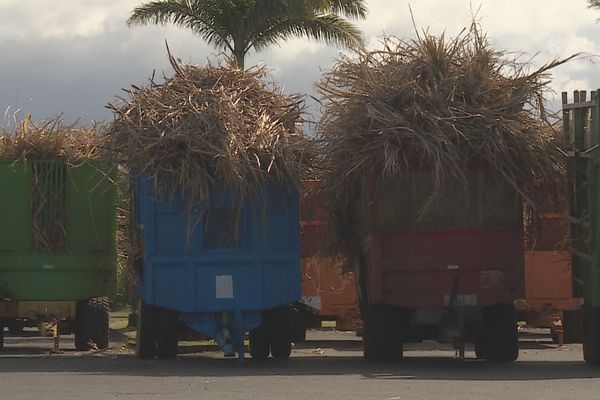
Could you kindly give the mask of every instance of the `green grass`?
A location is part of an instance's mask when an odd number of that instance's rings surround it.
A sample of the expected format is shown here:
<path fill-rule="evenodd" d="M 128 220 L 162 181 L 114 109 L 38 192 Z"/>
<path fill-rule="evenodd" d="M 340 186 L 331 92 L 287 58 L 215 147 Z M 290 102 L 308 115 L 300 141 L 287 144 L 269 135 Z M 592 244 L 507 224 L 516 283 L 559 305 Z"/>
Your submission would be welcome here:
<path fill-rule="evenodd" d="M 124 342 L 131 343 L 131 342 L 135 343 L 136 333 L 136 327 L 128 327 L 128 321 L 129 311 L 120 311 L 118 312 L 111 312 L 109 319 L 109 327 L 112 332 L 119 338 Z"/>

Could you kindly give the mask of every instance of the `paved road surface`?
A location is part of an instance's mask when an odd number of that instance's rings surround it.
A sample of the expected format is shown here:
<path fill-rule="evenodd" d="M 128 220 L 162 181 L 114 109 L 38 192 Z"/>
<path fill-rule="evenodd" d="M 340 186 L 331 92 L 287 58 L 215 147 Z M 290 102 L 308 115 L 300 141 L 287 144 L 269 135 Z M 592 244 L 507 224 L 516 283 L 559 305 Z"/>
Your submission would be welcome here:
<path fill-rule="evenodd" d="M 399 363 L 373 363 L 363 360 L 360 341 L 350 333 L 324 332 L 311 332 L 307 343 L 294 349 L 293 358 L 287 361 L 254 362 L 249 360 L 241 366 L 236 360 L 225 359 L 217 352 L 187 353 L 174 360 L 139 360 L 126 348 L 116 344 L 106 353 L 78 353 L 73 350 L 72 338 L 62 338 L 64 353 L 60 355 L 47 355 L 52 343 L 52 338 L 6 338 L 5 351 L 0 354 L 0 400 L 27 399 L 37 400 L 164 399 L 245 399 L 281 400 L 286 399 L 379 399 L 383 400 L 488 399 L 600 399 L 600 369 L 586 365 L 581 359 L 581 345 L 572 345 L 556 348 L 548 342 L 523 341 L 520 359 L 514 364 L 489 364 L 472 358 L 461 362 L 453 357 L 455 353 L 446 346 L 429 343 L 410 346 L 405 353 L 406 359 Z M 467 352 L 467 357 L 473 357 L 473 352 Z"/>

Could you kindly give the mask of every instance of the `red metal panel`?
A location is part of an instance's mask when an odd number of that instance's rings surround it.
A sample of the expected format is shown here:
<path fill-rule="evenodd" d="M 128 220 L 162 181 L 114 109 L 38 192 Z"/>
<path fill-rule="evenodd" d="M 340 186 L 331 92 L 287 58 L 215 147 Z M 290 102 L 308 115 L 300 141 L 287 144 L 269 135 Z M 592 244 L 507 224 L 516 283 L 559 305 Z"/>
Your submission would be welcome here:
<path fill-rule="evenodd" d="M 388 233 L 371 234 L 368 239 L 369 302 L 395 305 L 405 307 L 443 307 L 452 291 L 455 279 L 458 279 L 458 296 L 466 296 L 478 305 L 487 305 L 510 301 L 522 295 L 523 287 L 523 241 L 522 232 L 515 230 L 495 230 L 474 229 L 428 232 Z"/>
<path fill-rule="evenodd" d="M 521 297 L 523 292 L 524 244 L 522 224 L 510 229 L 475 228 L 471 229 L 448 229 L 432 231 L 419 230 L 402 232 L 380 231 L 372 229 L 366 240 L 365 247 L 368 303 L 383 304 L 414 308 L 437 307 L 445 306 L 457 279 L 459 297 L 470 304 L 487 305 L 509 302 Z M 365 175 L 366 191 L 368 198 L 368 216 L 371 226 L 375 226 L 377 201 L 376 192 L 376 171 L 374 167 Z M 468 166 L 474 169 L 485 169 L 485 163 L 475 159 Z"/>
<path fill-rule="evenodd" d="M 327 232 L 327 228 L 325 225 L 317 223 L 306 223 L 302 220 L 301 229 L 301 249 L 303 258 L 310 257 L 322 257 L 332 255 L 328 248 L 329 237 Z"/>
<path fill-rule="evenodd" d="M 308 180 L 302 182 L 301 193 L 301 220 L 305 223 L 311 221 L 319 221 L 323 222 L 327 221 L 327 212 L 324 199 L 319 190 L 320 181 L 316 180 Z"/>

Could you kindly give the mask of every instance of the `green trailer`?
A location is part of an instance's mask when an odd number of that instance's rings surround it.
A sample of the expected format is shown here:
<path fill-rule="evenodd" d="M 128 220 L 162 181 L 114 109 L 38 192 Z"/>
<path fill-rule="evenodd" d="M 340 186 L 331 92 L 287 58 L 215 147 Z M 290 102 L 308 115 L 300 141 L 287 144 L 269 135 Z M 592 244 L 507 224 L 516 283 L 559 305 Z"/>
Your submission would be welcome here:
<path fill-rule="evenodd" d="M 588 101 L 586 91 L 574 91 L 573 102 L 569 104 L 568 93 L 562 93 L 564 131 L 569 141 L 568 181 L 569 185 L 573 290 L 573 296 L 583 298 L 583 344 L 584 358 L 587 362 L 600 365 L 600 89 L 592 92 Z"/>
<path fill-rule="evenodd" d="M 25 321 L 44 327 L 52 324 L 63 333 L 74 333 L 76 349 L 85 351 L 94 344 L 99 348 L 108 347 L 108 296 L 113 294 L 116 284 L 116 214 L 117 192 L 115 183 L 116 169 L 109 162 L 89 161 L 74 165 L 58 160 L 13 161 L 0 159 L 0 349 L 2 348 L 4 327 L 16 328 Z"/>

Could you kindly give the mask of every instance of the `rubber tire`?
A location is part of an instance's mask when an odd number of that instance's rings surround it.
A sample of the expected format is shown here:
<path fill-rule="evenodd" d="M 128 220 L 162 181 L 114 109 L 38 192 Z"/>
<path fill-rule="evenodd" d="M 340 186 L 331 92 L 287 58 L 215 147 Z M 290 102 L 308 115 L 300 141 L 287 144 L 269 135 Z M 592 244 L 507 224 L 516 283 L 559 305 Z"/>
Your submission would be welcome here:
<path fill-rule="evenodd" d="M 403 355 L 403 343 L 400 326 L 401 326 L 403 317 L 399 311 L 395 307 L 385 306 L 367 305 L 363 311 L 363 353 L 365 359 L 375 361 L 397 361 L 402 359 Z"/>
<path fill-rule="evenodd" d="M 292 331 L 291 310 L 289 306 L 285 305 L 267 311 L 267 325 L 270 338 L 269 338 L 271 354 L 273 358 L 280 359 L 289 359 L 292 348 Z"/>
<path fill-rule="evenodd" d="M 491 362 L 514 362 L 518 357 L 519 353 L 518 332 L 516 312 L 514 304 L 503 303 L 484 307 L 482 318 L 482 336 L 478 345 L 476 342 L 476 354 L 478 358 L 483 358 Z"/>
<path fill-rule="evenodd" d="M 157 352 L 158 357 L 162 359 L 172 359 L 177 357 L 178 333 L 178 321 L 179 313 L 173 310 L 164 308 L 160 308 L 159 312 L 160 314 L 160 319 L 158 331 Z"/>
<path fill-rule="evenodd" d="M 88 342 L 91 341 L 100 349 L 106 349 L 109 345 L 109 302 L 108 297 L 95 297 L 88 300 L 78 301 L 76 307 L 75 349 L 79 351 L 86 351 L 90 349 Z"/>
<path fill-rule="evenodd" d="M 302 309 L 295 309 L 295 308 L 291 310 L 291 341 L 295 343 L 304 343 L 306 340 L 306 335 L 309 317 L 307 316 L 308 312 Z"/>
<path fill-rule="evenodd" d="M 14 319 L 7 323 L 7 326 L 10 334 L 14 336 L 19 336 L 23 334 L 24 328 L 23 323 L 22 321 L 18 319 Z"/>
<path fill-rule="evenodd" d="M 583 317 L 583 309 L 579 308 L 581 309 L 575 310 L 569 310 L 563 311 L 563 328 L 564 344 L 583 343 L 584 338 Z"/>
<path fill-rule="evenodd" d="M 136 341 L 136 353 L 137 357 L 145 359 L 151 359 L 158 355 L 157 344 L 159 333 L 160 312 L 157 307 L 145 304 L 141 299 L 138 308 L 138 317 Z"/>
<path fill-rule="evenodd" d="M 264 324 L 249 332 L 249 351 L 252 358 L 256 360 L 264 360 L 268 359 L 270 351 L 270 347 L 269 342 L 267 331 Z"/>
<path fill-rule="evenodd" d="M 474 343 L 474 349 L 476 358 L 484 360 L 487 359 L 486 347 L 484 343 L 483 338 L 479 337 Z"/>
<path fill-rule="evenodd" d="M 291 338 L 293 343 L 305 343 L 306 341 L 307 328 L 305 327 L 300 326 L 297 326 L 293 327 L 292 337 Z"/>
<path fill-rule="evenodd" d="M 595 365 L 600 365 L 600 308 L 596 308 L 583 305 L 583 315 L 584 319 L 583 322 L 584 332 L 583 349 L 584 359 L 587 363 Z"/>

